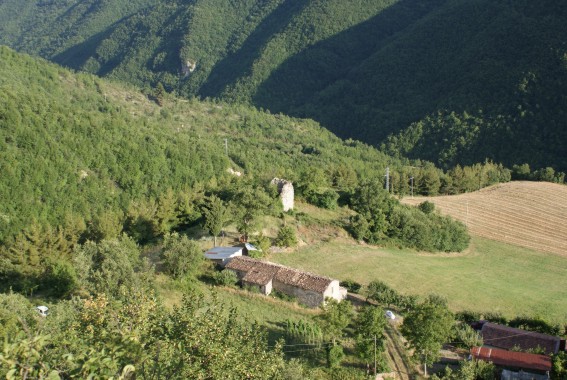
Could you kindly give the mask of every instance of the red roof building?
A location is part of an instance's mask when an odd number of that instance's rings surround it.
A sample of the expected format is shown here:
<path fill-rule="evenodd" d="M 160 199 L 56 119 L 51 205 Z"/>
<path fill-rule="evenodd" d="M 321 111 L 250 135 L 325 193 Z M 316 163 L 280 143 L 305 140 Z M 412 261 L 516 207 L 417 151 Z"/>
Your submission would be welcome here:
<path fill-rule="evenodd" d="M 508 351 L 500 349 L 485 347 L 473 347 L 470 352 L 475 359 L 491 362 L 498 366 L 507 368 L 528 370 L 544 372 L 550 371 L 552 367 L 551 357 L 545 355 L 541 355 L 521 352 Z"/>

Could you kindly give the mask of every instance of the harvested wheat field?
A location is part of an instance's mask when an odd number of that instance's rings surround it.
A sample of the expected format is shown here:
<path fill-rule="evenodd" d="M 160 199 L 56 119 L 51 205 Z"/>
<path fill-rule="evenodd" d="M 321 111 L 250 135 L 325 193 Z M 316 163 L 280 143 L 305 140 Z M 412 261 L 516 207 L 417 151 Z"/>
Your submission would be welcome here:
<path fill-rule="evenodd" d="M 450 196 L 403 198 L 402 203 L 417 205 L 426 200 L 433 202 L 442 214 L 449 215 L 461 221 L 467 225 L 471 234 L 478 236 L 540 251 L 562 255 L 567 257 L 567 186 L 544 182 L 510 182 L 489 187 L 476 192 Z"/>

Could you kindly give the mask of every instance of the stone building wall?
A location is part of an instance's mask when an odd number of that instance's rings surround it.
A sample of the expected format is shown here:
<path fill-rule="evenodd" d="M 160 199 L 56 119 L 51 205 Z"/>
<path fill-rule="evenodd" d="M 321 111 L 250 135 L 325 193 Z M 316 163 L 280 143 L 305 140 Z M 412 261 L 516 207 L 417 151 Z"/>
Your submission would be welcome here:
<path fill-rule="evenodd" d="M 318 307 L 324 300 L 323 294 L 314 291 L 306 290 L 290 285 L 283 283 L 274 279 L 273 282 L 273 289 L 297 298 L 299 302 L 306 305 L 310 307 Z"/>
<path fill-rule="evenodd" d="M 277 185 L 278 189 L 282 203 L 284 212 L 294 209 L 294 188 L 292 183 L 293 182 L 278 178 L 274 178 L 271 182 L 272 185 Z"/>

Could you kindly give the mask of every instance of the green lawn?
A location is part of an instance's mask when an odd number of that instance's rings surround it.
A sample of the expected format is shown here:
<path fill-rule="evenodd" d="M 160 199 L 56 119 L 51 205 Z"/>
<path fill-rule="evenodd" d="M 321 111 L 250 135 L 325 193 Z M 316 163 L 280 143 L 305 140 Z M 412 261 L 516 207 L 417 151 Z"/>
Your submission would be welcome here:
<path fill-rule="evenodd" d="M 364 284 L 376 279 L 382 280 L 401 293 L 426 295 L 433 292 L 447 297 L 452 309 L 500 312 L 509 317 L 522 314 L 541 316 L 553 322 L 567 322 L 567 258 L 538 252 L 479 238 L 473 238 L 470 248 L 465 254 L 427 254 L 408 250 L 386 249 L 344 241 L 340 239 L 323 244 L 303 247 L 292 253 L 273 254 L 269 259 L 283 264 L 340 279 L 352 279 Z"/>

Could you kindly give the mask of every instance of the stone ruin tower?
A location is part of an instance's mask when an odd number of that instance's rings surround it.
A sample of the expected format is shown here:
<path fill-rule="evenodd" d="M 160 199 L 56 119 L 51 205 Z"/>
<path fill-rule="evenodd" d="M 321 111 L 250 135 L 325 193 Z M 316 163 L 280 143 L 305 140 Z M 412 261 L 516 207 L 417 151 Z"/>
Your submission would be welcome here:
<path fill-rule="evenodd" d="M 274 178 L 271 182 L 272 185 L 276 185 L 278 189 L 282 203 L 283 207 L 283 211 L 286 212 L 294 208 L 294 189 L 291 181 L 286 180 L 278 178 Z"/>

